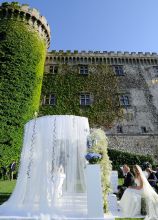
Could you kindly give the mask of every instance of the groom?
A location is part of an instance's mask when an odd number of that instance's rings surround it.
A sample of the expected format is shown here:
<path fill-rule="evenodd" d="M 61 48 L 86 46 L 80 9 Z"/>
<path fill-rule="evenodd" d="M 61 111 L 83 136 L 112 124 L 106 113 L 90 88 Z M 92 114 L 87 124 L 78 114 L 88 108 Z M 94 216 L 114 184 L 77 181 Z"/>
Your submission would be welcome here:
<path fill-rule="evenodd" d="M 118 186 L 118 191 L 117 195 L 119 200 L 120 200 L 125 190 L 130 186 L 134 186 L 136 185 L 135 183 L 133 174 L 130 172 L 130 169 L 128 165 L 126 164 L 123 165 L 123 166 L 124 182 L 122 186 Z"/>

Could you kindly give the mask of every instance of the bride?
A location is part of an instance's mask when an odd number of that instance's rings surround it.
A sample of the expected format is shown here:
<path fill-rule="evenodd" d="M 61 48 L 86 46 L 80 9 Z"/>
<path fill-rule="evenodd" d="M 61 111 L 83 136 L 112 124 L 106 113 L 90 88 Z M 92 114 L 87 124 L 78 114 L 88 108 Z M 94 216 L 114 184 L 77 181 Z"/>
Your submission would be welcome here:
<path fill-rule="evenodd" d="M 147 213 L 147 215 L 144 220 L 158 220 L 158 196 L 157 194 L 150 185 L 147 180 L 140 166 L 136 165 L 135 165 L 133 169 L 135 174 L 135 181 L 137 185 L 138 186 L 131 186 L 127 188 L 122 197 L 120 201 L 120 206 L 122 210 L 124 216 L 129 217 L 139 216 L 141 211 L 141 198 L 144 198 L 146 203 Z"/>

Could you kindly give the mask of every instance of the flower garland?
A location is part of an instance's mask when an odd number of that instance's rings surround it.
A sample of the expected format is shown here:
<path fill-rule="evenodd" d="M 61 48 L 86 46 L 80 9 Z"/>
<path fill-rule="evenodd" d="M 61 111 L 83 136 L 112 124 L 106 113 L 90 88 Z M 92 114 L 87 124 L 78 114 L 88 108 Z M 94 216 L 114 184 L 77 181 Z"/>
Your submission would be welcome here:
<path fill-rule="evenodd" d="M 90 156 L 92 156 L 92 162 L 93 164 L 96 159 L 96 163 L 99 163 L 101 167 L 102 189 L 103 191 L 103 193 L 104 209 L 107 213 L 107 194 L 110 190 L 110 175 L 112 168 L 111 161 L 110 161 L 107 153 L 108 141 L 108 140 L 103 130 L 99 129 L 91 129 L 90 135 L 87 138 L 87 144 L 88 152 L 86 156 L 86 157 L 91 158 Z M 86 159 L 89 161 L 87 158 Z"/>

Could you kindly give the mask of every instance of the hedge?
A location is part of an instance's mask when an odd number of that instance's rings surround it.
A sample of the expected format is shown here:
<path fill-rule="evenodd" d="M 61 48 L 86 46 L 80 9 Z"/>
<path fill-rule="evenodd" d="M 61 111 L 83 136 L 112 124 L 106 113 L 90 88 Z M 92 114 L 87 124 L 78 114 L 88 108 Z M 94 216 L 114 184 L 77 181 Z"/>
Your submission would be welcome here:
<path fill-rule="evenodd" d="M 117 170 L 119 171 L 119 175 L 121 175 L 120 168 L 120 166 L 124 164 L 132 165 L 139 164 L 137 165 L 142 165 L 144 161 L 145 162 L 147 161 L 152 165 L 154 165 L 154 159 L 149 155 L 143 155 L 131 153 L 121 151 L 113 149 L 108 149 L 108 153 L 109 157 L 112 162 L 112 168 L 113 170 Z"/>

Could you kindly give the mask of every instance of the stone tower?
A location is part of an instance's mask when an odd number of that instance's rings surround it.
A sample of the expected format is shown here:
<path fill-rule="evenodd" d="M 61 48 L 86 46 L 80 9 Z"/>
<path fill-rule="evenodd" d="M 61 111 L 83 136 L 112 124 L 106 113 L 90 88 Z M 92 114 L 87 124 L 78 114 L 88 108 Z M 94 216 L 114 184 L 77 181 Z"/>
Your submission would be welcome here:
<path fill-rule="evenodd" d="M 9 164 L 10 160 L 17 159 L 21 148 L 23 129 L 24 124 L 33 117 L 35 111 L 38 111 L 39 106 L 44 65 L 46 53 L 50 43 L 50 29 L 45 17 L 41 16 L 36 9 L 30 9 L 28 5 L 20 5 L 15 2 L 10 3 L 3 3 L 0 7 L 0 126 L 0 160 L 4 161 Z"/>

